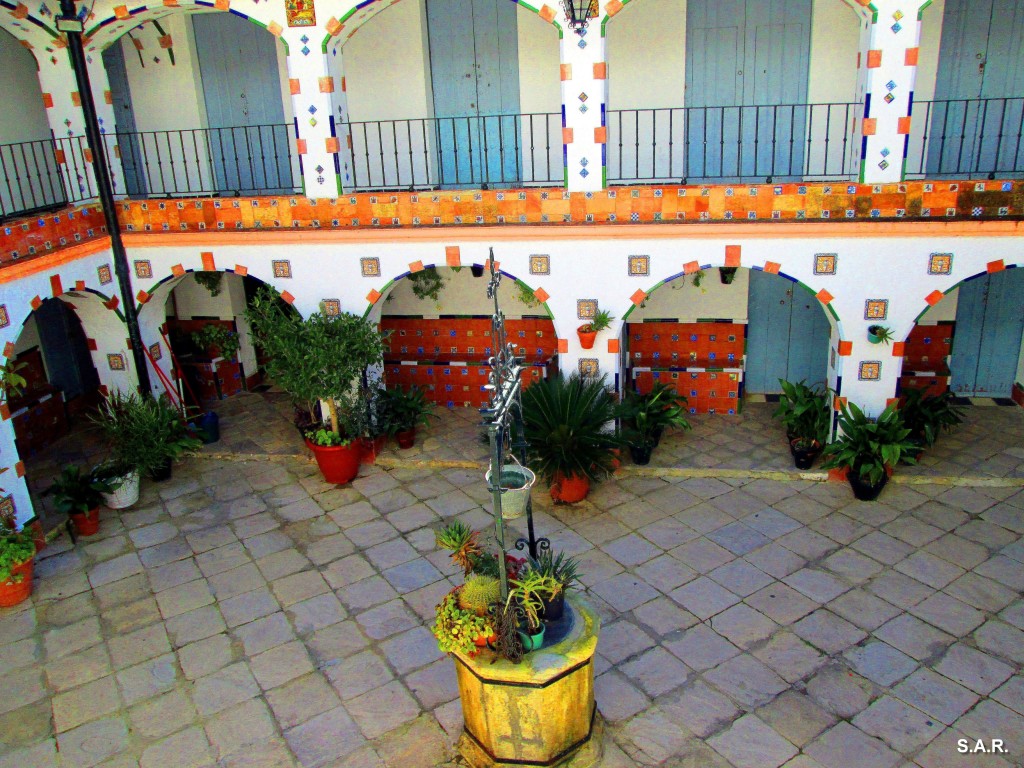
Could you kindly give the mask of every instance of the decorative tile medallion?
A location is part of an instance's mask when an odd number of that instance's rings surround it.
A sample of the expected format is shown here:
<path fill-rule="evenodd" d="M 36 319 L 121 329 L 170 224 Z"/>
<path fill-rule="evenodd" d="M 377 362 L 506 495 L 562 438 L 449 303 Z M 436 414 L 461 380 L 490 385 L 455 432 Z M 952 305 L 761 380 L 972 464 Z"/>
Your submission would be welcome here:
<path fill-rule="evenodd" d="M 875 381 L 880 379 L 881 361 L 862 361 L 859 366 L 858 379 L 864 381 Z"/>
<path fill-rule="evenodd" d="M 10 324 L 9 314 L 6 305 L 0 305 L 0 328 L 4 328 L 9 326 Z"/>
<path fill-rule="evenodd" d="M 814 268 L 814 274 L 819 275 L 833 275 L 836 273 L 837 259 L 837 254 L 833 253 L 820 253 L 815 255 Z"/>
<path fill-rule="evenodd" d="M 929 255 L 928 275 L 947 275 L 951 273 L 953 253 L 933 253 Z"/>
<path fill-rule="evenodd" d="M 361 273 L 363 277 L 379 277 L 381 274 L 381 270 L 379 258 L 375 257 L 365 257 L 360 259 Z"/>
<path fill-rule="evenodd" d="M 107 357 L 109 369 L 115 371 L 126 371 L 126 361 L 124 355 L 120 354 L 108 354 Z"/>
<path fill-rule="evenodd" d="M 12 495 L 7 495 L 9 496 L 0 497 L 0 516 L 4 519 L 14 519 L 16 516 L 16 508 Z"/>
<path fill-rule="evenodd" d="M 649 276 L 650 257 L 646 255 L 630 255 L 628 263 L 628 274 L 631 276 Z"/>
<path fill-rule="evenodd" d="M 578 367 L 580 375 L 584 377 L 596 377 L 599 373 L 599 363 L 598 359 L 592 358 L 580 358 Z"/>
<path fill-rule="evenodd" d="M 97 269 L 98 277 L 100 284 L 108 284 L 112 282 L 112 271 L 110 265 L 100 265 Z"/>
<path fill-rule="evenodd" d="M 157 342 L 150 346 L 149 349 L 150 355 L 154 361 L 162 359 L 162 353 L 161 346 L 159 342 Z"/>
<path fill-rule="evenodd" d="M 869 320 L 886 320 L 889 300 L 871 299 L 867 299 L 865 303 L 864 319 Z"/>
<path fill-rule="evenodd" d="M 290 261 L 288 260 L 273 260 L 272 263 L 273 275 L 277 278 L 286 278 L 290 279 L 292 276 Z"/>
<path fill-rule="evenodd" d="M 152 278 L 152 268 L 151 261 L 147 260 L 136 260 L 133 262 L 136 276 L 142 279 L 148 279 Z"/>
<path fill-rule="evenodd" d="M 539 275 L 550 275 L 550 255 L 530 255 L 529 268 L 530 274 Z"/>
<path fill-rule="evenodd" d="M 577 313 L 578 319 L 589 319 L 595 316 L 598 310 L 598 301 L 593 299 L 581 299 L 577 301 Z"/>
<path fill-rule="evenodd" d="M 322 311 L 325 316 L 337 316 L 341 314 L 341 303 L 339 299 L 324 299 L 321 303 Z"/>

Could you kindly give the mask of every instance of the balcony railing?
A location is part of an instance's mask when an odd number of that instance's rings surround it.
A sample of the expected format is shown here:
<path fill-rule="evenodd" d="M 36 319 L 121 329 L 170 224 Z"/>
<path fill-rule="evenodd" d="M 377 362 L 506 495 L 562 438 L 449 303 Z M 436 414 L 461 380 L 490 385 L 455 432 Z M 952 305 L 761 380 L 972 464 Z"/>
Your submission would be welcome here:
<path fill-rule="evenodd" d="M 615 184 L 720 181 L 755 182 L 798 180 L 848 179 L 858 170 L 859 145 L 852 141 L 854 121 L 863 108 L 853 103 L 669 108 L 608 111 L 606 122 L 608 129 L 608 181 Z"/>
<path fill-rule="evenodd" d="M 849 179 L 856 177 L 860 165 L 859 103 L 612 110 L 607 113 L 607 181 L 612 184 L 742 182 Z M 355 191 L 516 187 L 564 183 L 561 117 L 557 112 L 464 118 L 436 118 L 338 123 L 339 167 L 344 188 Z M 302 188 L 301 169 L 289 124 L 178 130 L 108 134 L 104 137 L 107 156 L 117 173 L 117 192 L 133 197 L 221 195 L 292 194 Z M 906 177 L 911 178 L 1002 178 L 1024 176 L 1024 98 L 924 101 L 913 105 L 912 133 L 907 137 Z M 0 216 L 8 218 L 96 197 L 85 138 L 75 137 L 0 145 Z M 886 162 L 899 162 L 900 147 L 894 147 Z"/>
<path fill-rule="evenodd" d="M 528 114 L 354 122 L 339 124 L 339 136 L 351 136 L 352 157 L 351 178 L 345 180 L 345 187 L 364 191 L 379 190 L 450 188 L 492 188 L 563 184 L 562 123 L 559 113 Z"/>
<path fill-rule="evenodd" d="M 908 139 L 906 172 L 907 178 L 992 178 L 1020 177 L 1024 172 L 1024 98 L 922 101 L 914 104 L 911 133 Z"/>

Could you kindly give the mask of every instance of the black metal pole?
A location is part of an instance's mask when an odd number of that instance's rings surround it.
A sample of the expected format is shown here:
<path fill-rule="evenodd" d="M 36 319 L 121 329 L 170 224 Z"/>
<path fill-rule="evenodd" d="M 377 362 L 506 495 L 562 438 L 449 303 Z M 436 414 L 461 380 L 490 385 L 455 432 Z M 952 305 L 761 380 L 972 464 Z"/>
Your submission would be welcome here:
<path fill-rule="evenodd" d="M 118 223 L 109 168 L 92 93 L 82 39 L 82 31 L 66 31 L 71 62 L 74 71 L 82 108 L 86 137 L 93 156 L 93 166 L 99 198 L 111 243 L 115 271 L 120 289 L 123 312 L 128 331 L 141 394 L 145 397 L 151 397 L 151 385 L 132 292 L 127 257 Z M 77 20 L 77 15 L 74 0 L 60 0 L 61 15 L 67 20 Z"/>

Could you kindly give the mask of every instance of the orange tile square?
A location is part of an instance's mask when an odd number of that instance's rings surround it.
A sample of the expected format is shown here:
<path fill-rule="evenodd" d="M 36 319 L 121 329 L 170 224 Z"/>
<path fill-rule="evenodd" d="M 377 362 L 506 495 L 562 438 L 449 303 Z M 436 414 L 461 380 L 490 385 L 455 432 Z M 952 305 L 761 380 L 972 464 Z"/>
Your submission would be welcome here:
<path fill-rule="evenodd" d="M 1001 259 L 992 262 L 988 262 L 986 266 L 988 273 L 994 273 L 1005 270 L 1005 262 Z"/>
<path fill-rule="evenodd" d="M 569 127 L 562 127 L 562 136 L 563 144 L 569 144 L 573 143 L 573 129 Z"/>
<path fill-rule="evenodd" d="M 925 298 L 925 300 L 928 304 L 933 306 L 939 302 L 944 298 L 944 294 L 940 290 L 935 290 L 929 294 Z"/>
<path fill-rule="evenodd" d="M 725 266 L 730 267 L 736 267 L 740 266 L 741 260 L 741 245 L 727 245 L 725 248 Z"/>
<path fill-rule="evenodd" d="M 280 24 L 272 20 L 267 26 L 267 30 L 271 34 L 276 37 L 280 37 L 283 32 L 283 29 Z"/>
<path fill-rule="evenodd" d="M 64 292 L 61 279 L 59 274 L 50 276 L 51 292 L 53 297 L 60 296 Z"/>
<path fill-rule="evenodd" d="M 340 140 L 336 137 L 325 137 L 325 142 L 326 152 L 336 154 L 340 151 Z"/>
<path fill-rule="evenodd" d="M 848 398 L 839 396 L 835 396 L 833 403 L 834 410 L 839 411 L 842 405 L 846 405 L 848 402 Z"/>
<path fill-rule="evenodd" d="M 834 298 L 826 289 L 822 289 L 816 294 L 816 298 L 823 304 L 827 304 L 831 302 Z"/>
<path fill-rule="evenodd" d="M 459 246 L 446 246 L 445 250 L 446 260 L 446 264 L 451 267 L 456 267 L 461 266 L 461 254 Z"/>
<path fill-rule="evenodd" d="M 382 294 L 378 291 L 374 289 L 371 292 L 367 294 L 366 298 L 369 303 L 374 304 L 381 298 Z"/>
<path fill-rule="evenodd" d="M 171 267 L 172 276 L 179 277 L 184 276 L 185 272 L 184 266 L 180 264 L 176 264 Z"/>
<path fill-rule="evenodd" d="M 81 97 L 79 91 L 73 91 L 71 94 L 71 98 L 73 106 L 81 107 Z"/>
<path fill-rule="evenodd" d="M 639 305 L 647 298 L 647 294 L 643 291 L 639 289 L 633 293 L 630 298 L 631 302 L 635 305 Z"/>
<path fill-rule="evenodd" d="M 75 286 L 75 290 L 80 291 L 86 290 L 86 284 L 84 280 L 76 280 Z"/>
<path fill-rule="evenodd" d="M 201 258 L 204 271 L 215 271 L 216 269 L 213 253 L 211 252 L 201 252 Z"/>
<path fill-rule="evenodd" d="M 130 13 L 125 5 L 114 6 L 113 10 L 115 17 L 120 20 L 124 20 L 130 18 Z"/>
<path fill-rule="evenodd" d="M 105 104 L 112 105 L 113 103 L 113 95 L 111 90 L 104 90 L 104 100 Z"/>
<path fill-rule="evenodd" d="M 301 81 L 296 78 L 289 78 L 289 89 L 291 95 L 298 95 L 301 91 Z"/>
<path fill-rule="evenodd" d="M 619 0 L 610 0 L 605 7 L 606 14 L 610 17 L 615 15 L 623 9 L 623 3 Z"/>
<path fill-rule="evenodd" d="M 305 139 L 297 138 L 296 141 L 296 148 L 297 154 L 303 155 L 307 153 L 307 142 Z"/>
<path fill-rule="evenodd" d="M 416 273 L 424 269 L 424 265 L 422 259 L 408 264 L 410 272 Z"/>
<path fill-rule="evenodd" d="M 602 144 L 607 144 L 607 126 L 597 126 L 594 130 L 594 137 L 595 143 Z"/>
<path fill-rule="evenodd" d="M 906 342 L 902 341 L 898 342 L 892 342 L 892 356 L 897 357 L 903 357 L 905 353 L 905 348 Z"/>
<path fill-rule="evenodd" d="M 538 15 L 546 22 L 551 23 L 555 19 L 556 11 L 548 5 L 545 4 L 540 10 Z"/>
<path fill-rule="evenodd" d="M 684 274 L 688 274 L 687 275 L 696 273 L 700 268 L 698 261 L 694 260 L 683 264 L 683 268 Z"/>
<path fill-rule="evenodd" d="M 289 304 L 294 304 L 295 298 L 289 291 L 284 291 L 281 295 L 282 300 L 283 300 Z"/>
<path fill-rule="evenodd" d="M 862 122 L 862 131 L 863 135 L 868 136 L 875 135 L 877 128 L 877 118 L 864 118 Z"/>
<path fill-rule="evenodd" d="M 560 353 L 567 353 L 569 345 L 568 339 L 559 338 L 557 341 L 557 351 Z"/>
<path fill-rule="evenodd" d="M 853 342 L 848 340 L 840 340 L 838 343 L 838 355 L 843 357 L 852 355 Z"/>
<path fill-rule="evenodd" d="M 608 70 L 607 62 L 596 62 L 593 66 L 593 76 L 595 80 L 602 80 L 607 79 L 607 68 Z"/>
<path fill-rule="evenodd" d="M 335 82 L 333 77 L 327 76 L 325 77 L 318 77 L 318 83 L 319 89 L 321 93 L 333 93 L 335 89 Z"/>
<path fill-rule="evenodd" d="M 620 350 L 620 343 L 618 338 L 612 338 L 608 340 L 608 353 L 618 353 Z"/>
<path fill-rule="evenodd" d="M 919 57 L 919 47 L 914 47 L 905 49 L 905 66 L 917 66 Z"/>
<path fill-rule="evenodd" d="M 560 77 L 561 81 L 567 81 L 572 79 L 572 63 L 564 63 L 560 65 Z"/>
<path fill-rule="evenodd" d="M 877 68 L 881 66 L 882 56 L 882 51 L 879 49 L 873 49 L 868 51 L 867 58 L 867 68 Z"/>
<path fill-rule="evenodd" d="M 44 107 L 48 109 L 53 107 L 54 105 L 53 99 L 51 93 L 43 93 L 42 95 Z"/>
<path fill-rule="evenodd" d="M 550 294 L 547 293 L 542 287 L 538 287 L 534 292 L 535 298 L 542 303 L 545 303 L 550 298 Z"/>
<path fill-rule="evenodd" d="M 331 17 L 328 21 L 325 28 L 330 35 L 337 36 L 343 28 L 343 26 L 335 17 Z"/>
<path fill-rule="evenodd" d="M 138 302 L 141 304 L 146 304 L 151 298 L 150 294 L 145 291 L 139 291 L 136 297 Z"/>
<path fill-rule="evenodd" d="M 898 122 L 897 133 L 901 135 L 909 135 L 911 130 L 911 116 L 898 117 Z"/>
<path fill-rule="evenodd" d="M 772 274 L 778 274 L 782 265 L 778 263 L 770 261 L 766 261 L 763 270 L 764 272 Z"/>
<path fill-rule="evenodd" d="M 235 274 L 243 277 L 248 275 L 248 268 L 242 265 L 236 264 L 234 270 Z"/>

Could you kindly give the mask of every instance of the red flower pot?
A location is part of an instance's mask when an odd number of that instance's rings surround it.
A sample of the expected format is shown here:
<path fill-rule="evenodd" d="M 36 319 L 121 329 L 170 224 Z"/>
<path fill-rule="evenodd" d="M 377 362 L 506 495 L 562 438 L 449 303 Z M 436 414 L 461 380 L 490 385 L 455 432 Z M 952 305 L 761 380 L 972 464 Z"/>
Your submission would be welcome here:
<path fill-rule="evenodd" d="M 319 468 L 324 478 L 328 483 L 337 484 L 347 484 L 357 476 L 362 452 L 358 441 L 351 441 L 347 446 L 317 446 L 307 439 L 306 444 L 314 454 Z"/>
<path fill-rule="evenodd" d="M 583 328 L 588 327 L 584 325 L 579 327 L 577 331 L 580 342 L 581 348 L 586 349 L 592 349 L 594 345 L 597 333 L 596 331 L 584 331 Z"/>
<path fill-rule="evenodd" d="M 560 475 L 556 477 L 550 488 L 550 495 L 555 502 L 562 503 L 575 503 L 581 501 L 588 495 L 590 482 L 586 476 L 580 477 L 575 475 L 565 476 Z"/>
<path fill-rule="evenodd" d="M 415 440 L 415 429 L 397 432 L 395 435 L 398 445 L 400 449 L 408 449 L 413 447 Z"/>
<path fill-rule="evenodd" d="M 99 529 L 99 509 L 98 506 L 85 513 L 75 513 L 70 515 L 71 520 L 74 527 L 76 536 L 90 536 L 96 534 Z"/>
<path fill-rule="evenodd" d="M 32 578 L 34 557 L 25 562 L 12 567 L 12 576 L 16 577 L 20 574 L 23 578 L 18 583 L 12 580 L 0 583 L 0 607 L 9 607 L 19 604 L 28 598 L 32 591 Z"/>

